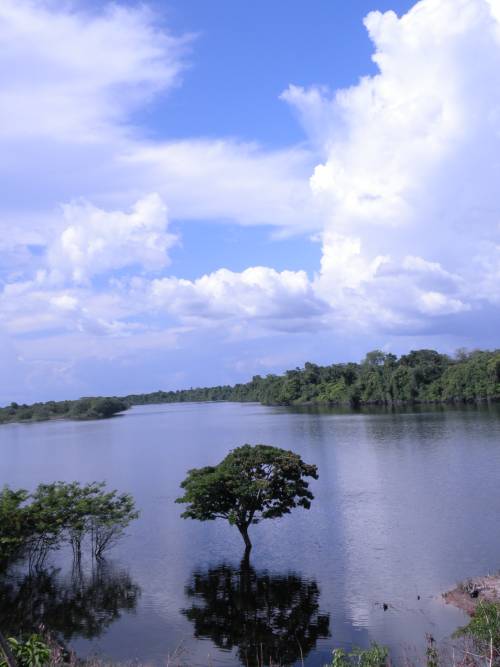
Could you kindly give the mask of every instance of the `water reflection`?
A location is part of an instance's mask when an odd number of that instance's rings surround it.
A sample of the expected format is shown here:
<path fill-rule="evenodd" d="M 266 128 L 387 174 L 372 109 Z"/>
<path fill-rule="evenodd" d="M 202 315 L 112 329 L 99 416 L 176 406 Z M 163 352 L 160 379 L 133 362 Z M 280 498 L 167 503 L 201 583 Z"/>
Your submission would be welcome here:
<path fill-rule="evenodd" d="M 193 606 L 181 611 L 194 625 L 194 637 L 211 639 L 217 647 L 227 651 L 236 648 L 240 661 L 246 665 L 276 664 L 290 665 L 304 657 L 315 648 L 318 639 L 329 637 L 330 614 L 321 613 L 319 607 L 320 590 L 316 581 L 302 578 L 295 573 L 273 574 L 265 570 L 257 571 L 246 561 L 242 561 L 240 568 L 224 563 L 204 571 L 194 571 L 185 590 L 187 597 L 194 599 Z"/>
<path fill-rule="evenodd" d="M 85 572 L 80 568 L 76 568 L 66 577 L 61 576 L 60 569 L 52 568 L 23 576 L 6 575 L 0 578 L 0 626 L 5 634 L 18 635 L 38 631 L 41 625 L 49 629 L 54 637 L 65 642 L 75 637 L 82 637 L 89 639 L 102 635 L 123 613 L 135 610 L 140 594 L 140 588 L 130 577 L 126 571 L 113 568 L 110 564 L 104 562 Z"/>

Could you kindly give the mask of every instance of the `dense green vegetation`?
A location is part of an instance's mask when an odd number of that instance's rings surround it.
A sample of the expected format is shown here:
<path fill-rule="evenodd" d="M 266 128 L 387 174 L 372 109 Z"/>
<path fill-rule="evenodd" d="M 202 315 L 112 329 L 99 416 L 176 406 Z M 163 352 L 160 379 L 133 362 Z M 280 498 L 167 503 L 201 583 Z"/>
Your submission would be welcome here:
<path fill-rule="evenodd" d="M 128 494 L 119 494 L 116 490 L 106 491 L 104 483 L 81 484 L 77 483 L 54 482 L 50 484 L 40 484 L 32 495 L 24 490 L 13 490 L 6 486 L 0 492 L 0 572 L 17 559 L 24 558 L 29 561 L 30 568 L 41 568 L 49 551 L 58 549 L 65 543 L 71 545 L 76 563 L 80 561 L 83 543 L 87 543 L 94 558 L 101 559 L 105 551 L 119 539 L 130 522 L 138 517 L 133 498 Z"/>
<path fill-rule="evenodd" d="M 33 634 L 25 639 L 21 640 L 11 637 L 7 640 L 1 639 L 1 648 L 4 659 L 0 659 L 0 667 L 10 667 L 14 664 L 18 667 L 42 667 L 50 663 L 52 653 L 49 644 L 45 641 L 43 637 L 37 634 Z"/>
<path fill-rule="evenodd" d="M 188 471 L 188 475 L 181 485 L 184 490 L 184 495 L 176 500 L 177 503 L 187 503 L 187 509 L 183 512 L 182 517 L 204 521 L 224 518 L 237 527 L 244 541 L 247 552 L 252 548 L 248 533 L 249 526 L 268 518 L 279 518 L 298 506 L 309 509 L 313 496 L 308 487 L 307 477 L 317 478 L 317 467 L 303 462 L 300 456 L 290 451 L 266 445 L 258 445 L 252 446 L 247 444 L 233 450 L 216 466 L 208 466 Z"/>
<path fill-rule="evenodd" d="M 472 639 L 475 651 L 486 658 L 485 661 L 491 666 L 500 662 L 500 605 L 496 603 L 481 600 L 477 606 L 474 614 L 470 622 L 465 626 L 458 629 L 454 634 L 455 637 L 467 637 Z"/>
<path fill-rule="evenodd" d="M 500 350 L 488 351 L 458 351 L 453 357 L 423 348 L 400 357 L 377 350 L 368 353 L 361 363 L 348 362 L 323 366 L 307 362 L 304 367 L 290 370 L 281 375 L 269 374 L 264 377 L 257 375 L 248 383 L 169 391 L 159 391 L 143 394 L 132 394 L 122 397 L 91 397 L 70 401 L 52 401 L 30 405 L 13 403 L 0 409 L 0 424 L 15 422 L 32 422 L 63 418 L 81 420 L 107 418 L 125 410 L 132 405 L 181 402 L 216 401 L 259 402 L 265 405 L 331 405 L 356 407 L 364 405 L 398 405 L 422 403 L 467 403 L 500 399 Z"/>
<path fill-rule="evenodd" d="M 34 634 L 23 640 L 21 640 L 11 637 L 6 640 L 0 634 L 0 667 L 10 667 L 13 665 L 20 667 L 42 667 L 50 663 L 51 655 L 51 649 L 47 642 L 40 635 Z"/>
<path fill-rule="evenodd" d="M 20 405 L 14 402 L 8 406 L 0 409 L 0 424 L 15 422 L 35 422 L 53 419 L 67 419 L 84 420 L 108 418 L 127 409 L 130 405 L 123 400 L 113 397 L 86 397 L 77 400 L 53 401 L 28 405 L 24 404 Z"/>
<path fill-rule="evenodd" d="M 304 367 L 287 371 L 282 375 L 254 376 L 250 382 L 233 386 L 228 385 L 167 392 L 159 391 L 148 394 L 130 395 L 123 399 L 132 404 L 202 401 L 253 401 L 269 405 L 293 405 L 322 404 L 351 406 L 372 405 L 394 405 L 431 402 L 436 403 L 458 403 L 500 399 L 500 350 L 490 351 L 457 352 L 454 357 L 423 349 L 399 357 L 377 350 L 368 353 L 361 363 L 345 363 L 322 366 L 307 362 Z"/>
<path fill-rule="evenodd" d="M 352 649 L 349 653 L 342 649 L 334 649 L 332 656 L 332 660 L 330 665 L 324 667 L 385 667 L 391 664 L 389 656 L 389 651 L 386 647 L 378 645 L 377 643 L 372 643 L 369 649 L 363 649 L 356 647 Z M 428 659 L 427 661 L 427 667 L 431 667 Z"/>

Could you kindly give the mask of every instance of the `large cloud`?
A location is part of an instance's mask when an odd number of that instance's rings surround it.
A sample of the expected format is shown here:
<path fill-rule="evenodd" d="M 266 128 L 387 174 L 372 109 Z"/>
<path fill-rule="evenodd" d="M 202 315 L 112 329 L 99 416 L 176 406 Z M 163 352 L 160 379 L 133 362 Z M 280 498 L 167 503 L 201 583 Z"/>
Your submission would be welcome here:
<path fill-rule="evenodd" d="M 376 49 L 373 58 L 381 73 L 363 79 L 354 87 L 328 95 L 324 90 L 290 87 L 283 97 L 296 106 L 316 142 L 320 138 L 328 159 L 316 167 L 310 185 L 325 209 L 324 255 L 317 289 L 345 314 L 356 318 L 362 310 L 384 325 L 408 323 L 432 326 L 432 317 L 450 315 L 482 307 L 483 301 L 498 301 L 500 202 L 497 195 L 500 173 L 500 5 L 497 0 L 423 0 L 399 19 L 394 12 L 371 12 L 364 21 Z"/>

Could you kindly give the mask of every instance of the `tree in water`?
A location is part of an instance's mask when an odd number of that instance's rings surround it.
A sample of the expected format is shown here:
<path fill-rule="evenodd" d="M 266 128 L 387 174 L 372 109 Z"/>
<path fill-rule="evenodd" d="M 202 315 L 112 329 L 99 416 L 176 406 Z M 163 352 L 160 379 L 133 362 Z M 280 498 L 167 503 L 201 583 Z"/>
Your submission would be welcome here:
<path fill-rule="evenodd" d="M 204 521 L 224 518 L 237 527 L 244 541 L 247 556 L 252 546 L 248 532 L 249 525 L 258 523 L 263 519 L 282 517 L 298 506 L 309 509 L 314 495 L 309 491 L 307 477 L 318 478 L 316 466 L 304 463 L 298 454 L 271 446 L 246 444 L 230 452 L 218 465 L 190 470 L 181 485 L 186 493 L 175 502 L 188 504 L 181 517 Z"/>
<path fill-rule="evenodd" d="M 270 664 L 291 665 L 305 657 L 316 645 L 318 638 L 329 638 L 329 615 L 320 612 L 319 603 L 320 591 L 316 581 L 302 578 L 295 573 L 273 574 L 266 571 L 255 571 L 244 558 L 240 568 L 225 564 L 200 572 L 194 572 L 185 592 L 194 602 L 192 606 L 181 611 L 194 625 L 194 633 L 197 638 L 210 638 L 216 646 L 224 650 L 237 649 L 240 661 L 249 667 Z"/>
<path fill-rule="evenodd" d="M 32 494 L 24 490 L 13 491 L 7 487 L 0 489 L 0 570 L 5 569 L 16 560 L 26 558 L 32 571 L 43 569 L 48 553 L 58 549 L 65 543 L 71 544 L 75 562 L 81 562 L 82 545 L 85 540 L 90 547 L 94 558 L 98 560 L 103 558 L 106 551 L 122 537 L 126 528 L 138 515 L 132 495 L 114 490 L 107 491 L 103 482 L 84 484 L 76 482 L 54 482 L 49 484 L 40 484 Z"/>

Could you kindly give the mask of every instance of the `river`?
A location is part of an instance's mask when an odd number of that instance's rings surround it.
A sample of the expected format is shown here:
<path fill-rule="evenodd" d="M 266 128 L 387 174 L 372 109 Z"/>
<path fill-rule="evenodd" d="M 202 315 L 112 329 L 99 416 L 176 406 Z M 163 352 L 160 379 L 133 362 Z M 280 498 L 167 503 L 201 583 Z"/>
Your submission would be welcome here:
<path fill-rule="evenodd" d="M 21 567 L 0 587 L 0 625 L 22 623 L 20 616 L 42 617 L 81 657 L 96 654 L 115 660 L 137 660 L 158 664 L 171 655 L 189 665 L 258 664 L 271 658 L 284 664 L 325 665 L 333 647 L 368 646 L 373 640 L 390 646 L 398 655 L 421 652 L 428 632 L 442 642 L 466 619 L 462 612 L 443 604 L 439 594 L 467 577 L 497 571 L 500 566 L 500 407 L 488 406 L 457 409 L 427 408 L 397 412 L 373 411 L 297 410 L 248 404 L 218 403 L 139 406 L 114 419 L 89 422 L 67 421 L 0 426 L 0 483 L 32 489 L 40 482 L 105 480 L 110 487 L 132 493 L 142 514 L 99 569 L 87 562 L 76 577 L 68 553 L 58 553 L 38 577 L 26 578 Z M 251 528 L 253 547 L 250 567 L 241 571 L 242 541 L 236 529 L 221 521 L 203 523 L 180 519 L 182 507 L 174 503 L 187 469 L 218 463 L 231 448 L 248 442 L 269 444 L 293 450 L 318 467 L 319 479 L 310 484 L 315 497 L 310 510 L 297 509 L 284 519 L 263 522 Z"/>

